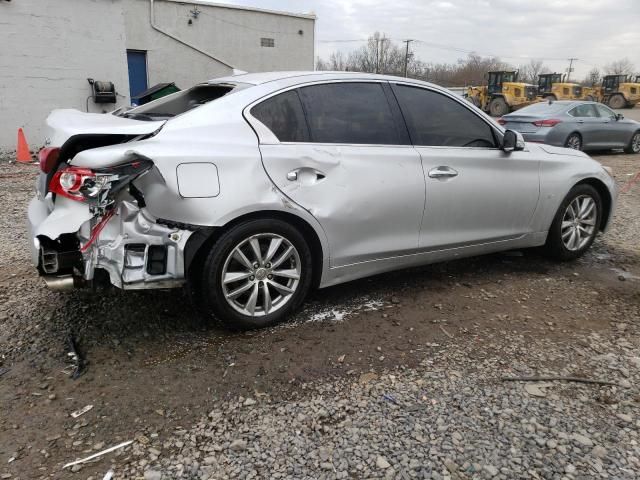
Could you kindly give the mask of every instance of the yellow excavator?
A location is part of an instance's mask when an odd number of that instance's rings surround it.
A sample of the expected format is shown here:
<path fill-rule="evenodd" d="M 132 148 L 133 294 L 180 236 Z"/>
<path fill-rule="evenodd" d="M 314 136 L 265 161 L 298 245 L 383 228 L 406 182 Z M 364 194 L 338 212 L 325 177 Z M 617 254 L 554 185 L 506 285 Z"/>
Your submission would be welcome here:
<path fill-rule="evenodd" d="M 468 87 L 464 95 L 466 99 L 478 107 L 496 117 L 500 117 L 510 112 L 531 104 L 538 101 L 537 94 L 537 87 L 523 82 L 518 82 L 518 71 L 494 71 L 487 74 L 487 86 L 472 86 Z"/>
<path fill-rule="evenodd" d="M 595 96 L 597 100 L 608 105 L 612 108 L 616 109 L 629 108 L 634 108 L 636 104 L 640 103 L 640 76 L 633 77 L 625 74 L 616 74 L 603 77 L 602 85 L 598 87 L 594 87 Z"/>
<path fill-rule="evenodd" d="M 584 87 L 576 83 L 571 83 L 566 81 L 566 74 L 554 73 L 548 73 L 538 75 L 538 96 L 545 100 L 583 100 L 594 101 L 596 98 L 594 90 L 589 87 Z"/>

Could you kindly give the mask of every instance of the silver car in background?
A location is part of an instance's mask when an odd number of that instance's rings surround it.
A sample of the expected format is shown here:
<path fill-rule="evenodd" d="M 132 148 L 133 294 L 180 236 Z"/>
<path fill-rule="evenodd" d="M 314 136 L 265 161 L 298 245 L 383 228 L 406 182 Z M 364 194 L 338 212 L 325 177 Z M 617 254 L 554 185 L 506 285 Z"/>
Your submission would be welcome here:
<path fill-rule="evenodd" d="M 49 146 L 40 152 L 40 179 L 27 213 L 33 262 L 49 285 L 60 290 L 104 281 L 126 290 L 179 287 L 185 285 L 203 312 L 234 328 L 255 328 L 280 322 L 300 306 L 311 288 L 326 287 L 395 269 L 511 249 L 543 246 L 550 256 L 560 260 L 576 259 L 589 248 L 598 232 L 607 229 L 616 200 L 616 186 L 609 172 L 582 152 L 528 143 L 514 131 L 505 131 L 483 112 L 445 89 L 417 80 L 359 73 L 279 72 L 240 75 L 216 79 L 117 115 L 88 114 L 73 110 L 56 110 L 48 117 Z"/>
<path fill-rule="evenodd" d="M 625 153 L 640 154 L 640 123 L 630 119 L 625 119 L 622 114 L 617 114 L 608 107 L 600 103 L 583 101 L 553 101 L 536 103 L 502 117 L 497 121 L 506 128 L 520 132 L 526 141 L 541 143 L 580 150 L 595 150 L 624 149 Z"/>

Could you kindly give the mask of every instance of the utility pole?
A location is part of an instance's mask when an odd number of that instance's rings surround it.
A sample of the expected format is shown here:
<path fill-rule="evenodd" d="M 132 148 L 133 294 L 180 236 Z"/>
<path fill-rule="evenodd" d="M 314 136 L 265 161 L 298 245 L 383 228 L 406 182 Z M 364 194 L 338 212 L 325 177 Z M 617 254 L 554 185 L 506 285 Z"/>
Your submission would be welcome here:
<path fill-rule="evenodd" d="M 405 79 L 408 75 L 408 68 L 409 48 L 409 44 L 414 40 L 410 39 L 406 39 L 408 40 L 403 41 L 406 45 L 405 53 L 404 72 Z"/>
<path fill-rule="evenodd" d="M 374 38 L 376 43 L 375 50 L 375 60 L 374 73 L 378 74 L 379 60 L 379 39 L 377 36 Z"/>
<path fill-rule="evenodd" d="M 570 76 L 573 71 L 572 64 L 573 66 L 573 62 L 578 60 L 578 58 L 569 58 L 570 63 L 567 72 L 566 82 L 569 82 Z"/>

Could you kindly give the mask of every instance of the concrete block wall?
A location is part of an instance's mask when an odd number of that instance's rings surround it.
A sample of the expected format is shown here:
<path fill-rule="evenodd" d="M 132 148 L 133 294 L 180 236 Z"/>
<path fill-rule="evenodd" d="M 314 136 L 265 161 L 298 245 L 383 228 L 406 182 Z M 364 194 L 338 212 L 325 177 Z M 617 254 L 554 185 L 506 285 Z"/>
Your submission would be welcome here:
<path fill-rule="evenodd" d="M 44 120 L 51 110 L 58 108 L 76 108 L 85 112 L 87 97 L 92 93 L 87 78 L 114 82 L 119 93 L 118 106 L 128 104 L 129 91 L 122 0 L 15 0 L 11 2 L 0 1 L 0 150 L 11 150 L 15 148 L 17 127 L 23 127 L 32 150 L 42 146 L 44 139 Z M 89 100 L 89 110 L 95 112 L 117 108 L 114 104 L 95 105 Z"/>
<path fill-rule="evenodd" d="M 182 88 L 217 77 L 231 74 L 233 68 L 250 72 L 285 70 L 314 70 L 314 18 L 213 5 L 173 2 L 161 0 L 155 0 L 155 23 L 157 27 L 218 58 L 219 62 L 151 28 L 150 0 L 124 0 L 127 43 L 127 48 L 147 51 L 149 85 L 174 81 Z M 275 47 L 261 47 L 261 38 L 273 38 Z M 191 12 L 195 10 L 199 12 L 194 19 Z"/>

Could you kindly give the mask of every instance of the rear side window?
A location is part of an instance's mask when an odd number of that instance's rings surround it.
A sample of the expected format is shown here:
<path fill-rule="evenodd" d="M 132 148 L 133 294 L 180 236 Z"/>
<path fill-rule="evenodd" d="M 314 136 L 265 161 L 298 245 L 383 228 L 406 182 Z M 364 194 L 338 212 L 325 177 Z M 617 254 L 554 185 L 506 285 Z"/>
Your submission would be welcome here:
<path fill-rule="evenodd" d="M 299 96 L 296 90 L 292 90 L 272 97 L 255 106 L 251 110 L 251 114 L 273 132 L 280 142 L 309 142 L 309 134 Z"/>
<path fill-rule="evenodd" d="M 488 123 L 456 101 L 442 94 L 421 88 L 401 85 L 394 85 L 394 90 L 404 116 L 413 144 L 424 146 L 481 147 L 496 148 L 495 140 L 491 128 Z"/>
<path fill-rule="evenodd" d="M 352 83 L 348 82 L 316 85 L 301 88 L 300 91 L 311 135 L 311 141 L 318 143 L 371 144 L 398 144 L 398 137 L 393 116 L 381 84 L 377 83 Z"/>
<path fill-rule="evenodd" d="M 568 112 L 574 117 L 597 117 L 596 110 L 592 104 L 583 104 L 577 106 Z"/>

